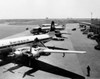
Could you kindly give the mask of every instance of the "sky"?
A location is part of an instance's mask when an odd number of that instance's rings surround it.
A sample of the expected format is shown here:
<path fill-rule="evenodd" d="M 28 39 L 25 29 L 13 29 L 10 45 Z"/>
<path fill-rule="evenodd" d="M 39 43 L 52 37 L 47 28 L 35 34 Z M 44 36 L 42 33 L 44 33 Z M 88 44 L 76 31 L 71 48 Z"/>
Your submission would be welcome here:
<path fill-rule="evenodd" d="M 49 18 L 91 18 L 91 14 L 92 12 L 92 17 L 95 18 L 100 18 L 100 0 L 0 0 L 0 19 L 31 19 L 44 18 L 48 17 Z"/>

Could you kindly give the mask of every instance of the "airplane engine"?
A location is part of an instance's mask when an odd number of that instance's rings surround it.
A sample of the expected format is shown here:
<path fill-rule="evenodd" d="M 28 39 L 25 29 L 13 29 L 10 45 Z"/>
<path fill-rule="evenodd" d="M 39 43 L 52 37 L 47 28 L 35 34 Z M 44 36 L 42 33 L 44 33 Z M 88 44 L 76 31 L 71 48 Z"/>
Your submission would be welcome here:
<path fill-rule="evenodd" d="M 43 52 L 44 49 L 40 48 L 35 49 L 33 48 L 32 48 L 31 52 L 33 56 L 33 57 L 38 58 L 41 56 L 48 56 L 52 53 L 47 52 Z"/>
<path fill-rule="evenodd" d="M 40 52 L 36 50 L 33 48 L 32 47 L 31 52 L 33 57 L 35 58 L 39 58 L 40 56 Z"/>
<path fill-rule="evenodd" d="M 17 50 L 18 51 L 12 52 L 12 53 L 8 55 L 8 57 L 15 58 L 19 58 L 23 56 L 22 52 Z"/>
<path fill-rule="evenodd" d="M 16 51 L 13 53 L 17 56 L 22 56 L 22 52 L 20 51 Z"/>

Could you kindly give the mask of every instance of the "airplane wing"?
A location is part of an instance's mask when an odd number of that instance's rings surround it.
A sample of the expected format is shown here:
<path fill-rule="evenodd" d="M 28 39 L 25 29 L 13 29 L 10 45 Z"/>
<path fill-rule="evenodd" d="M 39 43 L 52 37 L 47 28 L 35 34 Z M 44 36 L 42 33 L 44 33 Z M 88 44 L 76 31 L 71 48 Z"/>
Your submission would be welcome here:
<path fill-rule="evenodd" d="M 45 52 L 52 53 L 67 53 L 71 54 L 76 53 L 86 53 L 86 51 L 78 51 L 70 50 L 62 48 L 55 47 L 45 46 L 44 43 L 43 43 L 40 41 L 39 40 L 38 44 L 39 42 L 42 47 L 39 47 L 41 53 L 42 52 L 47 53 Z M 41 48 L 43 47 L 43 49 Z"/>
<path fill-rule="evenodd" d="M 87 52 L 85 51 L 80 51 L 68 50 L 58 50 L 48 49 L 44 49 L 42 52 L 55 53 L 60 53 L 73 54 L 77 53 L 82 54 Z"/>

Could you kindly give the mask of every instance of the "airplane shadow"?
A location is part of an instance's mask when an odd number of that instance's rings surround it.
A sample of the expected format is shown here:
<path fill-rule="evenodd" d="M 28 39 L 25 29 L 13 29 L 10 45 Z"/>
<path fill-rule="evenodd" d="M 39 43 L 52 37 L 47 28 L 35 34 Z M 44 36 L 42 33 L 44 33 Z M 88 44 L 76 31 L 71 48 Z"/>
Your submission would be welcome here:
<path fill-rule="evenodd" d="M 12 61 L 8 59 L 5 60 L 1 61 L 0 62 L 0 66 L 3 66 L 8 64 Z"/>
<path fill-rule="evenodd" d="M 86 78 L 82 76 L 73 72 L 66 70 L 56 66 L 49 64 L 39 60 L 33 59 L 32 58 L 30 64 L 31 62 L 30 66 L 28 63 L 30 62 L 24 61 L 24 63 L 19 63 L 23 65 L 13 67 L 8 69 L 7 71 L 9 71 L 13 73 L 13 70 L 20 68 L 22 66 L 26 66 L 32 68 L 32 69 L 27 71 L 27 72 L 24 73 L 23 77 L 27 76 L 25 75 L 33 76 L 34 78 L 34 75 L 30 75 L 33 73 L 39 70 L 40 70 L 50 73 L 57 75 L 58 75 L 69 78 L 74 79 L 84 79 Z M 1 66 L 5 65 L 11 62 L 9 61 L 5 61 L 7 62 L 3 62 L 2 65 L 0 62 L 0 66 Z M 19 64 L 18 62 L 17 64 Z M 5 70 L 4 72 L 6 72 Z"/>
<path fill-rule="evenodd" d="M 23 66 L 24 65 L 18 65 L 14 66 L 10 68 L 3 72 L 4 73 L 10 71 L 8 72 L 14 73 L 13 70 L 15 70 Z"/>
<path fill-rule="evenodd" d="M 39 70 L 40 70 L 54 74 L 59 75 L 65 77 L 67 77 L 73 79 L 84 79 L 86 78 L 82 76 L 75 73 L 61 68 L 47 63 L 37 60 L 34 60 L 34 63 L 30 65 L 32 66 L 29 67 L 34 68 L 26 72 L 24 72 L 26 73 L 22 76 L 25 77 L 25 75 L 30 75 L 35 72 Z"/>

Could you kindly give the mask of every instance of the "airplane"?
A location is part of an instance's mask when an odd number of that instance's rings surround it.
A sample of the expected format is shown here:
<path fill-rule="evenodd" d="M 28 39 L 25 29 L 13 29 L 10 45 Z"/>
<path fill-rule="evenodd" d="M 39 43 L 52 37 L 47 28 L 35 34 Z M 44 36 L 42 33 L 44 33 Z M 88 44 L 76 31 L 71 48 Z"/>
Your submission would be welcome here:
<path fill-rule="evenodd" d="M 51 24 L 43 24 L 41 25 L 39 26 L 41 27 L 36 27 L 31 30 L 35 31 L 39 31 L 40 28 L 42 30 L 42 32 L 46 32 L 47 33 L 50 29 Z M 55 29 L 56 30 L 64 30 L 64 26 L 63 28 L 64 25 L 59 25 L 55 23 L 54 25 L 56 26 Z"/>
<path fill-rule="evenodd" d="M 51 27 L 50 28 L 51 24 L 43 24 L 39 27 L 36 27 L 31 30 L 30 32 L 33 34 L 46 33 L 48 33 Z M 51 22 L 55 24 L 54 25 L 55 31 L 62 30 L 64 30 L 64 25 L 59 25 L 54 22 L 54 21 Z M 55 28 L 55 26 L 56 26 L 56 27 Z"/>
<path fill-rule="evenodd" d="M 21 61 L 22 66 L 23 65 L 22 61 L 24 61 L 24 63 L 28 61 L 30 62 L 25 65 L 31 66 L 29 65 L 33 63 L 34 63 L 34 59 L 37 60 L 38 60 L 39 57 L 44 56 L 48 56 L 52 53 L 59 54 L 65 54 L 63 53 L 68 54 L 66 53 L 71 54 L 77 54 L 75 53 L 82 54 L 87 52 L 85 51 L 79 51 L 69 50 L 61 48 L 46 46 L 43 44 L 51 40 L 54 35 L 54 29 L 52 24 L 51 27 L 50 32 L 46 33 L 46 34 L 27 36 L 20 37 L 7 39 L 1 39 L 0 42 L 0 59 L 3 61 L 8 61 L 9 58 L 11 62 L 19 64 Z M 24 60 L 25 58 L 26 60 L 26 61 Z M 21 65 L 20 67 L 22 67 Z"/>
<path fill-rule="evenodd" d="M 25 45 L 23 48 L 23 45 L 27 44 L 28 46 L 29 47 L 30 47 L 30 52 L 33 56 L 34 58 L 35 55 L 50 54 L 50 52 L 54 52 L 53 53 L 57 52 L 66 53 L 64 52 L 69 53 L 87 53 L 84 51 L 72 51 L 66 50 L 68 51 L 62 50 L 53 50 L 46 47 L 43 43 L 45 43 L 51 40 L 53 37 L 55 33 L 54 32 L 54 27 L 53 23 L 51 23 L 51 27 L 50 32 L 49 32 L 46 34 L 37 35 L 31 36 L 27 36 L 14 38 L 10 39 L 0 40 L 0 55 L 5 55 L 2 57 L 6 56 L 5 57 L 9 55 L 10 57 L 11 53 L 9 52 L 13 52 L 13 54 L 17 55 L 22 54 L 24 49 L 28 50 L 26 51 L 29 52 L 29 48 L 28 49 Z M 38 46 L 38 44 L 40 44 L 41 42 L 42 48 L 41 47 L 37 48 L 33 47 L 36 45 Z M 43 47 L 44 45 L 44 49 Z M 18 47 L 19 46 L 21 47 Z"/>
<path fill-rule="evenodd" d="M 42 24 L 42 27 L 41 25 L 42 30 L 49 30 L 51 25 L 52 24 Z M 54 25 L 56 26 L 55 29 L 58 30 L 64 30 L 64 29 L 63 25 L 59 25 L 55 23 Z"/>
<path fill-rule="evenodd" d="M 33 28 L 30 32 L 33 34 L 36 34 L 34 35 L 42 33 L 43 34 L 48 33 L 51 27 L 50 28 L 51 24 L 42 24 L 42 26 Z M 58 31 L 60 30 L 64 30 L 64 25 L 60 25 L 56 24 L 55 23 L 53 20 L 52 22 L 54 26 L 53 27 L 55 31 L 55 35 L 58 37 L 61 37 L 62 34 L 67 34 L 69 33 Z M 56 26 L 56 27 L 55 28 L 55 26 Z"/>

